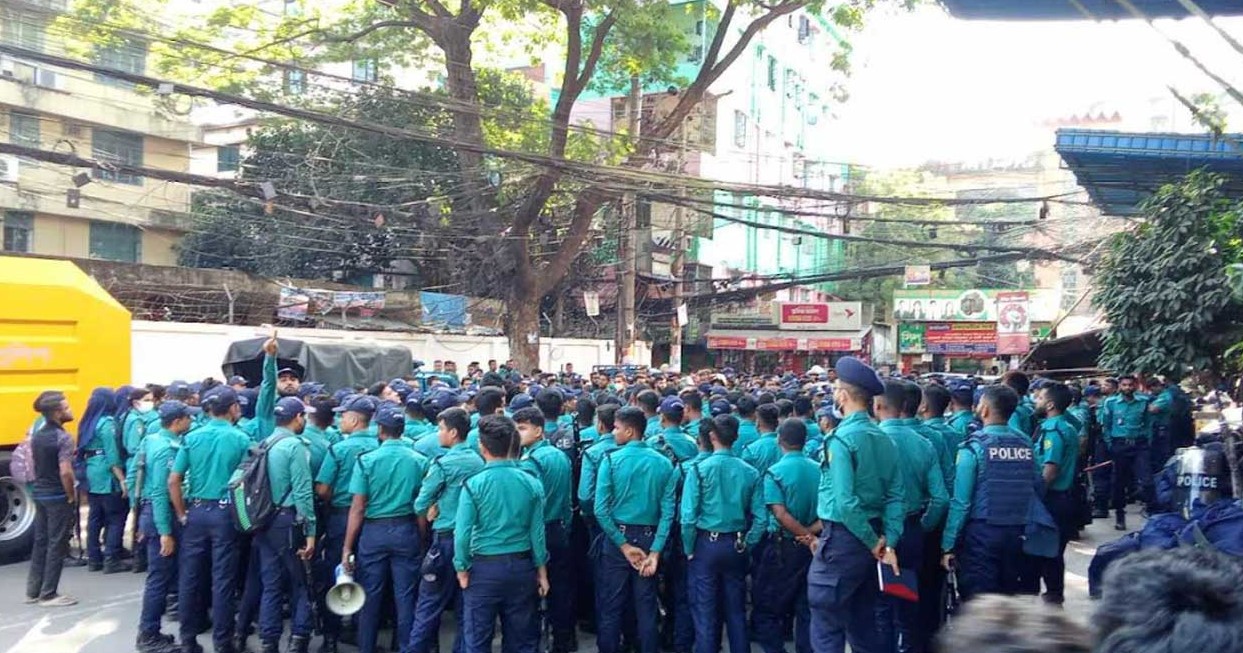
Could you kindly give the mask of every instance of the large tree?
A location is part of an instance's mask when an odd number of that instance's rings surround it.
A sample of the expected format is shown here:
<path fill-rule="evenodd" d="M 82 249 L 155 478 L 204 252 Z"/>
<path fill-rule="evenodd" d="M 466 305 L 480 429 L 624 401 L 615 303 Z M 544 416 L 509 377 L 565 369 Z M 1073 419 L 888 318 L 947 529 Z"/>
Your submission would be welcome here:
<path fill-rule="evenodd" d="M 609 161 L 610 148 L 576 148 L 571 112 L 584 91 L 600 80 L 634 77 L 647 81 L 669 74 L 675 61 L 689 45 L 663 17 L 696 4 L 631 0 L 420 0 L 352 0 L 328 11 L 295 2 L 301 9 L 269 26 L 259 9 L 244 6 L 219 9 L 205 24 L 233 42 L 227 51 L 194 50 L 188 58 L 184 45 L 202 36 L 193 32 L 163 60 L 170 76 L 186 66 L 207 68 L 194 79 L 232 88 L 259 79 L 272 68 L 254 64 L 256 55 L 304 64 L 366 56 L 407 64 L 431 56 L 443 66 L 443 87 L 452 113 L 448 133 L 455 142 L 461 192 L 453 210 L 473 217 L 494 216 L 498 262 L 492 269 L 505 275 L 494 290 L 507 304 L 505 324 L 512 356 L 528 367 L 537 364 L 540 301 L 558 288 L 583 253 L 603 208 L 619 200 L 622 183 L 599 175 L 583 174 L 574 163 Z M 551 109 L 543 123 L 546 135 L 531 151 L 541 155 L 515 186 L 492 187 L 486 175 L 496 134 L 489 135 L 484 118 L 492 112 L 481 99 L 478 59 L 496 26 L 515 33 L 513 43 L 559 42 L 561 53 Z M 643 139 L 629 139 L 618 163 L 635 170 L 647 167 L 652 157 L 704 99 L 709 89 L 749 48 L 754 38 L 768 26 L 798 11 L 818 12 L 833 23 L 842 35 L 860 26 L 867 11 L 882 0 L 845 0 L 835 4 L 822 0 L 728 0 L 703 4 L 710 13 L 709 38 L 694 78 L 683 81 L 672 109 L 641 126 Z M 77 0 L 93 8 L 94 30 L 102 20 L 140 26 L 152 12 L 149 4 L 120 0 Z M 847 45 L 834 65 L 845 68 Z M 911 0 L 893 0 L 895 4 L 912 4 Z M 269 84 L 255 93 L 272 92 Z"/>

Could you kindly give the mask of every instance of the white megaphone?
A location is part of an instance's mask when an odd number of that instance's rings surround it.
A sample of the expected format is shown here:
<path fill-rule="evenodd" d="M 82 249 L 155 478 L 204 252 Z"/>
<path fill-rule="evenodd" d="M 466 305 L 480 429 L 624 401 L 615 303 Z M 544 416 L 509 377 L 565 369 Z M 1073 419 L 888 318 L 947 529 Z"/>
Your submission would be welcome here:
<path fill-rule="evenodd" d="M 364 604 L 366 596 L 364 590 L 342 566 L 338 565 L 335 571 L 335 584 L 328 592 L 325 598 L 325 604 L 329 611 L 340 616 L 350 616 L 360 611 Z"/>

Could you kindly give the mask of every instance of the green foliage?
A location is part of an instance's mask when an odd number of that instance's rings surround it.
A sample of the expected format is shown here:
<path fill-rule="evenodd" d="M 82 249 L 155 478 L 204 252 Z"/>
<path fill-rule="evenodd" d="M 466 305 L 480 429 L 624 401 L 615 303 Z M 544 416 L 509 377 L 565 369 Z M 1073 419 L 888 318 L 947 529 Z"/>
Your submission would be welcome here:
<path fill-rule="evenodd" d="M 1097 274 L 1095 302 L 1111 325 L 1105 336 L 1102 366 L 1117 371 L 1156 374 L 1179 374 L 1186 370 L 1220 370 L 1224 350 L 1232 343 L 1229 335 L 1239 308 L 1223 270 L 1243 254 L 1238 241 L 1243 232 L 1243 205 L 1222 193 L 1222 178 L 1196 171 L 1178 183 L 1163 186 L 1142 208 L 1143 222 L 1133 230 L 1115 236 Z"/>

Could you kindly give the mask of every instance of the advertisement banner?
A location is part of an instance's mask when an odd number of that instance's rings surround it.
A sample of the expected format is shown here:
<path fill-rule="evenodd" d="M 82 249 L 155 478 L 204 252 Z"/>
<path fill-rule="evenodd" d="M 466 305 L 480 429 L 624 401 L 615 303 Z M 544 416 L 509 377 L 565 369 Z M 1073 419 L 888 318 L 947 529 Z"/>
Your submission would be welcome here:
<path fill-rule="evenodd" d="M 797 349 L 798 340 L 794 338 L 755 338 L 755 349 L 761 351 L 784 351 Z"/>
<path fill-rule="evenodd" d="M 921 323 L 899 323 L 898 328 L 899 353 L 906 354 L 921 354 L 927 352 L 925 341 L 925 324 Z"/>
<path fill-rule="evenodd" d="M 730 349 L 743 350 L 747 349 L 747 338 L 743 337 L 713 336 L 707 336 L 707 349 Z"/>
<path fill-rule="evenodd" d="M 894 318 L 898 321 L 913 322 L 917 321 L 936 322 L 961 321 L 975 322 L 996 321 L 999 294 L 1015 291 L 1003 289 L 900 289 L 893 292 Z M 1060 317 L 1061 293 L 1060 289 L 1044 288 L 1022 290 L 1028 295 L 1028 312 L 1032 322 L 1054 322 Z"/>
<path fill-rule="evenodd" d="M 997 355 L 997 325 L 993 322 L 974 322 L 972 323 L 926 323 L 924 337 L 927 353 L 947 355 L 986 356 Z"/>
<path fill-rule="evenodd" d="M 910 265 L 905 267 L 904 274 L 904 282 L 905 286 L 909 287 L 928 286 L 931 282 L 931 267 L 928 265 Z"/>
<path fill-rule="evenodd" d="M 997 294 L 997 354 L 1002 355 L 1014 355 L 1026 353 L 1030 349 L 1031 329 L 1028 292 L 1022 291 L 1006 291 Z"/>
<path fill-rule="evenodd" d="M 812 351 L 843 352 L 849 352 L 860 351 L 862 348 L 862 338 L 811 338 L 806 340 L 806 347 L 800 346 L 798 349 Z"/>
<path fill-rule="evenodd" d="M 799 303 L 781 302 L 774 304 L 774 311 L 778 328 L 784 330 L 824 330 L 853 331 L 862 329 L 862 302 L 837 302 Z"/>

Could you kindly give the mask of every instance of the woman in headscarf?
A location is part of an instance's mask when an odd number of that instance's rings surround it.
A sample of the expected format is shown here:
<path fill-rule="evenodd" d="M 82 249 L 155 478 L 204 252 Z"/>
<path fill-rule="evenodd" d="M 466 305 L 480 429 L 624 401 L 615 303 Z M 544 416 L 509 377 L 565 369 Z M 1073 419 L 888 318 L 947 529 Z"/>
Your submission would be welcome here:
<path fill-rule="evenodd" d="M 89 570 L 110 574 L 130 570 L 121 557 L 124 530 L 128 507 L 124 488 L 125 470 L 114 411 L 115 395 L 109 388 L 96 388 L 92 393 L 79 428 L 79 443 L 75 468 L 82 470 L 79 481 L 88 494 L 89 513 L 86 544 Z"/>

